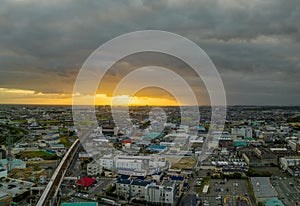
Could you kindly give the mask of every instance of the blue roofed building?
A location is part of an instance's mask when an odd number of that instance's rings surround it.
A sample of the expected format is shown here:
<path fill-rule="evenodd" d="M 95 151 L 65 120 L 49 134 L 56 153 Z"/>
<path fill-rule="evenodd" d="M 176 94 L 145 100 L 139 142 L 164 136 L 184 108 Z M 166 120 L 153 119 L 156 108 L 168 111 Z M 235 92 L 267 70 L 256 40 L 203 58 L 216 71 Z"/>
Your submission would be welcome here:
<path fill-rule="evenodd" d="M 285 206 L 282 201 L 276 198 L 271 198 L 267 200 L 266 199 L 264 206 Z"/>
<path fill-rule="evenodd" d="M 167 146 L 155 145 L 150 145 L 152 146 L 148 146 L 146 149 L 146 150 L 151 151 L 158 152 L 162 152 L 166 150 L 167 148 Z"/>
<path fill-rule="evenodd" d="M 131 184 L 131 197 L 135 197 L 144 198 L 145 196 L 145 187 L 152 182 L 148 181 L 136 180 L 133 180 Z"/>
<path fill-rule="evenodd" d="M 182 176 L 170 176 L 170 180 L 175 181 L 184 181 L 184 177 Z"/>
<path fill-rule="evenodd" d="M 125 179 L 119 179 L 116 184 L 116 193 L 117 195 L 125 198 L 128 199 L 133 198 L 131 197 L 139 198 L 143 199 L 145 196 L 145 187 L 153 181 L 136 179 L 135 180 Z"/>
<path fill-rule="evenodd" d="M 126 179 L 119 179 L 116 184 L 116 193 L 117 195 L 122 197 L 129 198 L 130 196 L 130 187 L 132 180 Z"/>

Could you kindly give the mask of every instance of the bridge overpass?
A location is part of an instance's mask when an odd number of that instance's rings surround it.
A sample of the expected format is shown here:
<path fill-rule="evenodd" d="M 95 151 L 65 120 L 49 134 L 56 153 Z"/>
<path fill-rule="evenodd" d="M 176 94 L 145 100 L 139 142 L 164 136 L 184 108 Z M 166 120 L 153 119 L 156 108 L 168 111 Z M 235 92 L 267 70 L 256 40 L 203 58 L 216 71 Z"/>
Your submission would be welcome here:
<path fill-rule="evenodd" d="M 48 183 L 44 191 L 39 199 L 37 203 L 37 206 L 53 206 L 58 204 L 58 200 L 57 195 L 59 189 L 65 174 L 78 149 L 80 145 L 80 142 L 78 138 L 72 145 L 62 159 L 59 164 Z"/>

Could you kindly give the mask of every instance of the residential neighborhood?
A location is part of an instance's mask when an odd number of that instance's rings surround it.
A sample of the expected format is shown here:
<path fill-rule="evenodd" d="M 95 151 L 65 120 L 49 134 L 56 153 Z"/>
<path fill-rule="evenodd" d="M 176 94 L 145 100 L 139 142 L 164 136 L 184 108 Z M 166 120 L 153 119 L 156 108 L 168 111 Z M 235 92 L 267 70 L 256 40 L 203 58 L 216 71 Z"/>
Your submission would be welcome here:
<path fill-rule="evenodd" d="M 58 194 L 48 201 L 58 202 L 63 205 L 74 202 L 96 203 L 100 205 L 210 205 L 273 205 L 269 202 L 274 202 L 278 205 L 292 205 L 300 203 L 300 140 L 299 107 L 284 107 L 234 106 L 228 108 L 224 128 L 218 128 L 218 132 L 210 133 L 210 107 L 198 107 L 202 117 L 197 127 L 180 124 L 180 107 L 162 107 L 168 119 L 159 127 L 159 121 L 148 117 L 151 107 L 130 107 L 130 114 L 133 127 L 120 128 L 115 125 L 108 107 L 100 106 L 96 108 L 98 126 L 90 132 L 84 142 L 80 144 L 79 132 L 72 123 L 71 107 L 65 106 L 46 106 L 2 105 L 0 110 L 2 143 L 0 153 L 1 180 L 0 184 L 1 200 L 3 205 L 36 205 L 52 181 L 59 169 L 63 172 L 57 189 L 48 189 Z M 205 156 L 203 160 L 203 147 L 210 135 L 213 137 Z M 72 150 L 72 159 L 65 159 Z M 60 167 L 64 161 L 69 161 L 65 166 Z M 74 144 L 78 144 L 75 150 Z"/>

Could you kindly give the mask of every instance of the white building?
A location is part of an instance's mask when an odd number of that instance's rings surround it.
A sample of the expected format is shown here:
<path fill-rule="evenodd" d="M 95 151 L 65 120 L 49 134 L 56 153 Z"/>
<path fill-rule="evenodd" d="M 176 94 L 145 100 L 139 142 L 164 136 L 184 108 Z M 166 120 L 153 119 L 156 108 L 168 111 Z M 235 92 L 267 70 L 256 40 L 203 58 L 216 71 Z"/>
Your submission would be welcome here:
<path fill-rule="evenodd" d="M 160 157 L 156 155 L 146 156 L 131 156 L 119 155 L 114 158 L 114 164 L 116 169 L 123 169 L 142 171 L 146 171 L 147 175 L 153 173 L 158 170 L 166 168 L 167 164 L 166 158 L 164 157 Z"/>
<path fill-rule="evenodd" d="M 293 151 L 300 152 L 300 138 L 296 137 L 289 137 L 287 138 L 286 138 L 288 145 L 289 146 L 290 146 Z"/>
<path fill-rule="evenodd" d="M 115 164 L 117 169 L 121 169 L 138 170 L 142 170 L 144 168 L 144 164 L 142 160 L 134 159 L 117 159 Z"/>
<path fill-rule="evenodd" d="M 114 156 L 110 155 L 104 155 L 103 157 L 99 159 L 99 161 L 101 168 L 106 168 L 104 169 L 112 170 L 114 167 Z"/>
<path fill-rule="evenodd" d="M 289 166 L 295 166 L 300 165 L 300 156 L 292 156 L 290 157 L 283 157 L 279 159 L 279 162 L 280 166 L 283 170 L 287 170 Z"/>
<path fill-rule="evenodd" d="M 124 197 L 128 199 L 132 197 L 141 198 L 141 199 L 145 198 L 146 188 L 151 182 L 147 181 L 137 180 L 118 180 L 118 181 L 116 184 L 116 193 L 119 197 L 120 196 Z"/>
<path fill-rule="evenodd" d="M 245 139 L 248 138 L 252 138 L 252 128 L 250 127 L 243 127 L 241 128 L 232 128 L 231 130 L 231 134 L 239 136 L 241 136 Z"/>
<path fill-rule="evenodd" d="M 137 156 L 115 155 L 117 156 L 111 155 L 106 155 L 99 159 L 100 167 L 105 169 L 114 170 L 114 169 L 118 170 L 118 172 L 122 171 L 123 172 L 119 174 L 135 173 L 136 172 L 140 174 L 151 174 L 159 170 L 162 170 L 167 168 L 167 161 L 165 157 L 161 157 L 156 155 L 146 156 Z M 130 172 L 125 172 L 128 171 Z"/>
<path fill-rule="evenodd" d="M 174 182 L 165 182 L 161 185 L 157 185 L 154 183 L 150 184 L 145 187 L 145 200 L 150 203 L 163 204 L 173 205 L 175 202 L 175 200 L 178 188 Z"/>
<path fill-rule="evenodd" d="M 118 180 L 116 184 L 116 193 L 117 195 L 125 198 L 128 199 L 130 198 L 130 190 L 131 186 L 130 185 L 132 181 L 133 180 L 126 180 L 120 179 L 122 180 Z"/>
<path fill-rule="evenodd" d="M 92 176 L 96 176 L 101 174 L 102 170 L 102 168 L 98 162 L 95 161 L 91 161 L 93 162 L 87 164 L 87 175 Z"/>

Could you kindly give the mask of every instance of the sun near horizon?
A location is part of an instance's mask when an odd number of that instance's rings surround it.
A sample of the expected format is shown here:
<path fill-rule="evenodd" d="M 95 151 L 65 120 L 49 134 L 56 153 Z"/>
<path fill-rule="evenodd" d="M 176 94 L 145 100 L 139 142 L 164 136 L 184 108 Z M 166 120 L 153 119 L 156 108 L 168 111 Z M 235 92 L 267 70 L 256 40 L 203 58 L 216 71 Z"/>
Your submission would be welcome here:
<path fill-rule="evenodd" d="M 13 89 L 7 88 L 0 88 L 0 104 L 18 104 L 51 105 L 72 105 L 72 94 L 48 93 L 43 93 L 32 90 Z M 137 95 L 139 96 L 120 95 L 112 97 L 106 94 L 96 94 L 95 99 L 95 105 L 108 105 L 127 106 L 125 105 L 134 106 L 143 106 L 147 105 L 152 106 L 176 106 L 183 105 L 178 103 L 174 97 L 166 98 L 168 97 L 143 96 Z M 84 99 L 82 102 L 84 106 Z M 88 97 L 91 98 L 91 96 Z"/>

